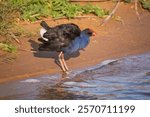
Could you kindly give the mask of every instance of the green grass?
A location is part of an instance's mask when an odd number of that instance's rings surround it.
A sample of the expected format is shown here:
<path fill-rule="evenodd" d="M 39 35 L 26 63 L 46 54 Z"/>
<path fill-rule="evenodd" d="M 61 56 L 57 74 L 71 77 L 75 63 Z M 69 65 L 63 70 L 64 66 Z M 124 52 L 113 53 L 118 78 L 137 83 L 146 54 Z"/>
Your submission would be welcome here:
<path fill-rule="evenodd" d="M 134 0 L 124 0 L 125 3 L 130 3 Z"/>
<path fill-rule="evenodd" d="M 97 16 L 100 17 L 104 17 L 109 14 L 109 11 L 101 8 L 99 6 L 93 5 L 89 3 L 87 4 L 82 7 L 83 11 L 83 14 L 88 14 L 92 13 Z"/>
<path fill-rule="evenodd" d="M 33 22 L 42 18 L 42 17 L 46 17 L 50 16 L 50 11 L 51 13 L 50 9 L 50 5 L 51 6 L 49 1 L 47 0 L 29 0 L 27 1 L 23 4 L 21 4 L 19 9 L 20 9 L 21 16 L 20 18 L 24 20 L 28 20 Z M 25 0 L 21 0 L 19 1 L 23 1 Z M 12 0 L 14 1 L 16 0 Z"/>
<path fill-rule="evenodd" d="M 140 0 L 141 3 L 143 8 L 148 10 L 149 12 L 150 10 L 150 0 Z"/>
<path fill-rule="evenodd" d="M 103 9 L 98 6 L 93 5 L 89 3 L 84 5 L 83 6 L 79 4 L 71 3 L 67 0 L 51 0 L 51 6 L 52 4 L 51 11 L 51 15 L 53 18 L 66 17 L 70 19 L 70 18 L 74 18 L 75 16 L 87 14 L 91 14 L 91 13 L 95 15 L 100 17 L 104 17 L 104 16 L 108 15 L 109 12 Z"/>
<path fill-rule="evenodd" d="M 150 0 L 139 0 L 140 3 L 142 7 L 150 12 Z M 133 0 L 124 0 L 124 2 L 128 3 L 135 2 Z"/>
<path fill-rule="evenodd" d="M 16 36 L 15 34 L 20 34 L 19 36 L 17 35 L 17 37 L 22 36 L 23 30 L 19 29 L 20 27 L 15 25 L 16 20 L 24 20 L 33 22 L 40 19 L 50 17 L 54 18 L 58 18 L 65 17 L 69 19 L 73 18 L 77 16 L 81 16 L 85 14 L 93 14 L 99 17 L 104 17 L 109 14 L 109 11 L 99 7 L 100 6 L 93 5 L 89 3 L 82 5 L 76 3 L 72 3 L 68 1 L 70 0 L 0 0 L 0 35 L 1 35 L 7 39 L 5 40 L 11 40 L 12 37 L 11 38 L 10 32 L 11 32 Z M 10 52 L 15 52 L 17 48 L 14 45 L 10 44 L 11 41 L 9 43 L 4 42 L 0 42 L 0 49 Z M 140 0 L 140 2 L 143 8 L 148 10 L 149 12 L 150 10 L 150 0 Z M 134 0 L 124 0 L 124 1 L 129 3 L 130 2 Z"/>
<path fill-rule="evenodd" d="M 73 18 L 79 15 L 89 14 L 92 13 L 100 17 L 103 17 L 108 14 L 108 12 L 100 7 L 89 4 L 82 6 L 78 4 L 70 3 L 69 0 L 1 0 L 0 5 L 0 35 L 1 35 L 7 39 L 5 40 L 9 40 L 9 43 L 8 41 L 0 42 L 0 49 L 5 51 L 14 53 L 17 49 L 12 43 L 11 45 L 11 41 L 13 38 L 10 33 L 11 32 L 12 33 L 18 38 L 23 35 L 29 35 L 29 34 L 18 26 L 17 27 L 15 22 L 19 19 L 20 20 L 24 20 L 33 22 L 37 20 L 41 19 L 45 17 L 59 18 L 64 17 L 69 18 L 67 19 Z"/>
<path fill-rule="evenodd" d="M 17 11 L 7 4 L 7 2 L 0 2 L 0 35 L 2 35 L 5 39 L 6 37 L 6 40 L 2 42 L 0 42 L 0 50 L 6 51 L 11 53 L 15 53 L 17 50 L 17 49 L 13 44 L 12 45 L 10 41 L 7 41 L 11 38 L 9 32 L 13 30 L 14 30 L 15 23 L 14 25 L 14 23 L 17 16 L 18 18 L 18 11 Z"/>
<path fill-rule="evenodd" d="M 97 6 L 95 6 L 91 4 L 89 4 L 82 6 L 79 4 L 77 4 L 69 2 L 69 0 L 7 0 L 7 1 L 9 5 L 13 6 L 13 8 L 19 10 L 21 18 L 20 16 L 20 18 L 24 20 L 33 21 L 33 22 L 40 19 L 44 17 L 50 17 L 57 18 L 62 17 L 73 18 L 78 15 L 84 15 L 82 14 L 92 13 L 100 17 L 102 17 L 109 14 L 108 13 L 106 10 L 105 10 Z"/>
<path fill-rule="evenodd" d="M 17 16 L 18 18 L 18 12 L 17 11 L 13 9 L 14 8 L 10 6 L 5 2 L 0 2 L 0 35 L 5 35 L 10 29 L 14 27 L 14 23 Z"/>
<path fill-rule="evenodd" d="M 53 18 L 57 18 L 62 17 L 72 18 L 82 13 L 82 11 L 80 10 L 82 10 L 80 5 L 78 4 L 73 4 L 69 2 L 67 1 L 69 0 L 52 0 L 51 3 L 52 7 L 51 5 L 51 15 Z"/>
<path fill-rule="evenodd" d="M 6 51 L 12 53 L 16 53 L 17 51 L 17 47 L 15 46 L 11 43 L 7 41 L 2 41 L 4 42 L 0 42 L 0 50 Z"/>

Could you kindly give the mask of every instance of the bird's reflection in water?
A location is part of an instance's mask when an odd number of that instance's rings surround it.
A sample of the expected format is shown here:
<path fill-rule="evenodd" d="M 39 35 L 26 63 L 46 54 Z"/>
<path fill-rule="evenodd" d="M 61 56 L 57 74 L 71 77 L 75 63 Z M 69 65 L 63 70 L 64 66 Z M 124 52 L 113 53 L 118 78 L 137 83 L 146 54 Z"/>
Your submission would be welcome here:
<path fill-rule="evenodd" d="M 56 100 L 69 99 L 74 99 L 75 97 L 75 95 L 74 94 L 69 92 L 65 90 L 64 89 L 64 88 L 59 85 L 60 86 L 56 85 L 52 87 L 43 87 L 42 92 L 40 96 L 40 99 L 45 99 L 54 100 L 52 99 Z"/>
<path fill-rule="evenodd" d="M 50 85 L 52 84 L 43 86 L 42 87 L 40 90 L 40 91 L 39 95 L 40 93 L 39 97 L 38 95 L 39 99 L 51 100 L 55 99 L 53 100 L 70 100 L 77 99 L 75 100 L 80 99 L 96 99 L 96 97 L 88 95 L 85 95 L 84 92 L 80 91 L 82 92 L 71 91 L 70 89 L 74 89 L 75 88 L 74 86 L 66 85 L 65 84 L 65 83 L 72 82 L 80 82 L 84 81 L 80 79 L 82 78 L 75 78 L 75 79 L 67 73 L 62 73 L 62 74 L 61 78 L 56 81 L 54 85 Z M 85 93 L 87 93 L 86 91 Z"/>
<path fill-rule="evenodd" d="M 66 99 L 65 100 L 71 99 L 75 99 L 76 97 L 76 95 L 75 94 L 70 92 L 65 89 L 68 88 L 63 85 L 64 83 L 65 82 L 70 80 L 68 73 L 64 73 L 66 72 L 62 73 L 62 77 L 57 80 L 56 85 L 55 83 L 52 87 L 51 85 L 42 86 L 40 93 L 40 99 L 47 99 L 54 100 L 52 99 L 58 100 Z"/>

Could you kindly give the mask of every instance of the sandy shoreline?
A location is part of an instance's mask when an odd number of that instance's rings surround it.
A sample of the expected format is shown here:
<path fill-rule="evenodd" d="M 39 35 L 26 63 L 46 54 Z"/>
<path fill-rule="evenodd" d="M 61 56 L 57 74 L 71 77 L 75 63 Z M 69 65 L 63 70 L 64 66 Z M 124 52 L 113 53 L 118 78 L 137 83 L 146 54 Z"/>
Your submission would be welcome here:
<path fill-rule="evenodd" d="M 132 5 L 124 5 L 122 4 L 116 15 L 122 17 L 124 24 L 118 21 L 112 20 L 102 27 L 99 27 L 100 22 L 100 18 L 94 18 L 78 19 L 68 20 L 64 19 L 56 21 L 48 21 L 49 25 L 54 25 L 62 23 L 73 22 L 77 24 L 82 28 L 89 27 L 93 29 L 97 32 L 97 36 L 91 38 L 91 42 L 85 50 L 80 52 L 80 55 L 71 58 L 66 62 L 71 70 L 92 66 L 98 64 L 104 60 L 116 58 L 121 57 L 148 52 L 150 52 L 150 32 L 149 34 L 150 26 L 150 16 L 148 12 L 140 10 L 142 23 L 141 25 L 136 16 L 135 12 L 132 8 Z M 48 52 L 40 52 L 36 50 L 38 46 L 37 41 L 38 35 L 35 37 L 27 37 L 21 40 L 23 44 L 19 47 L 20 51 L 15 55 L 9 55 L 5 57 L 0 56 L 0 83 L 3 83 L 9 81 L 26 78 L 33 77 L 44 74 L 48 74 L 61 73 L 60 69 L 54 62 L 53 57 L 57 54 Z M 31 32 L 37 32 L 40 27 L 38 23 L 28 25 L 22 24 L 27 30 L 31 30 Z M 15 60 L 9 60 L 15 58 Z M 21 51 L 26 50 L 28 51 Z M 128 12 L 128 14 L 125 13 Z"/>

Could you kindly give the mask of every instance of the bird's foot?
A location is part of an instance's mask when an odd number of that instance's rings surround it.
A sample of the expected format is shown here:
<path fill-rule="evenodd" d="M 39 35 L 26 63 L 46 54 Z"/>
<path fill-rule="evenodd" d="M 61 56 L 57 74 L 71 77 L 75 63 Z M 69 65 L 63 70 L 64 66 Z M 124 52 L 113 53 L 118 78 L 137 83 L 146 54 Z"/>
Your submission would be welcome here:
<path fill-rule="evenodd" d="M 70 71 L 66 70 L 68 71 L 63 71 L 63 74 L 68 75 L 69 75 Z"/>
<path fill-rule="evenodd" d="M 68 71 L 66 71 L 62 73 L 62 78 L 65 79 L 69 79 L 69 73 L 71 72 Z"/>

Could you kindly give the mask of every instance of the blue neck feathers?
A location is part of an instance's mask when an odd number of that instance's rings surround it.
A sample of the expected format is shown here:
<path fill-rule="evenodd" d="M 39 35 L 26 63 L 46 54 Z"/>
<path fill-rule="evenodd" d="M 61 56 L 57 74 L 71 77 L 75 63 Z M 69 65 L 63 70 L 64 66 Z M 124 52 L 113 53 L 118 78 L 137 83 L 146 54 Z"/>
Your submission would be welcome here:
<path fill-rule="evenodd" d="M 90 38 L 84 31 L 82 32 L 81 32 L 80 36 L 75 38 L 69 45 L 68 47 L 63 48 L 64 53 L 68 54 L 72 54 L 80 50 L 85 48 L 89 43 L 90 39 Z"/>

